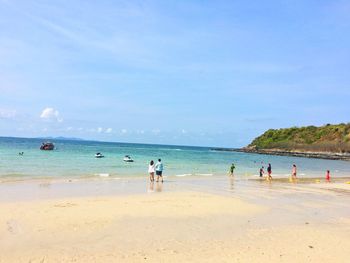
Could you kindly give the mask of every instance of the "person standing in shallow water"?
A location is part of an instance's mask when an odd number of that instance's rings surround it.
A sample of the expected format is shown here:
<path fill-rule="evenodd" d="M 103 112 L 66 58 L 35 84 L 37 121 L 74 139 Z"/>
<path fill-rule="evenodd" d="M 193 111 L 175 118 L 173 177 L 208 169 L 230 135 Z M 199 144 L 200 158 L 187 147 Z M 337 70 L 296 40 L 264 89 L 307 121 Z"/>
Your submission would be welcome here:
<path fill-rule="evenodd" d="M 163 182 L 163 178 L 162 174 L 163 170 L 163 165 L 160 158 L 159 160 L 158 158 L 158 161 L 155 167 L 157 177 L 157 181 L 155 182 L 158 182 L 160 177 L 161 177 L 161 182 Z"/>
<path fill-rule="evenodd" d="M 150 177 L 150 181 L 153 182 L 154 182 L 154 181 L 155 165 L 153 160 L 151 160 L 149 166 L 148 170 Z"/>
<path fill-rule="evenodd" d="M 329 182 L 330 182 L 330 172 L 331 171 L 327 170 L 326 175 L 326 181 Z"/>
<path fill-rule="evenodd" d="M 264 171 L 264 166 L 262 166 L 259 171 L 259 177 L 263 177 Z"/>
<path fill-rule="evenodd" d="M 267 169 L 268 177 L 267 175 L 267 180 L 270 180 L 268 181 L 272 180 L 272 175 L 271 177 L 272 172 L 272 168 L 270 163 L 269 162 Z"/>
<path fill-rule="evenodd" d="M 233 176 L 234 174 L 235 167 L 234 163 L 232 163 L 229 171 L 230 176 Z"/>
<path fill-rule="evenodd" d="M 297 177 L 297 168 L 295 164 L 293 164 L 292 171 L 292 179 L 296 179 Z"/>

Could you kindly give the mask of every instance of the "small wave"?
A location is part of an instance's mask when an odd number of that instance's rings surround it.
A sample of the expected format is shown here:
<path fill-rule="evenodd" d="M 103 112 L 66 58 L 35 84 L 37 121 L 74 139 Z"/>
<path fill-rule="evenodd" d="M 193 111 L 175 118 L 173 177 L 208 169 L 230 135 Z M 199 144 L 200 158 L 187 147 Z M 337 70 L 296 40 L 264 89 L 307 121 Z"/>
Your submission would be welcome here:
<path fill-rule="evenodd" d="M 177 148 L 159 148 L 159 150 L 166 151 L 183 151 L 183 149 Z"/>
<path fill-rule="evenodd" d="M 178 174 L 180 175 L 176 175 L 174 176 L 181 177 L 191 176 L 193 174 Z"/>
<path fill-rule="evenodd" d="M 213 174 L 211 173 L 197 173 L 194 175 L 203 176 L 213 176 Z"/>
<path fill-rule="evenodd" d="M 104 177 L 108 177 L 111 175 L 108 173 L 99 173 L 94 175 L 96 175 L 97 176 Z"/>

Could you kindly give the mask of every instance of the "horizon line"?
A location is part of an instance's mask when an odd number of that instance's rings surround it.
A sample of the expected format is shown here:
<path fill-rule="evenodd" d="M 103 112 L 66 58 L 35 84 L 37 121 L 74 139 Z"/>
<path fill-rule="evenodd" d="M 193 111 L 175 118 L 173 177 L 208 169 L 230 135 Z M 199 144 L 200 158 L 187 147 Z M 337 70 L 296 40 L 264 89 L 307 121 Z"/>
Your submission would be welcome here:
<path fill-rule="evenodd" d="M 56 137 L 50 136 L 28 137 L 8 136 L 4 136 L 0 135 L 0 138 L 4 138 L 25 139 L 47 139 L 51 138 L 53 140 L 77 141 L 95 142 L 106 143 L 114 143 L 127 144 L 148 145 L 170 146 L 187 147 L 208 148 L 232 149 L 240 149 L 240 148 L 212 146 L 204 146 L 184 145 L 167 144 L 151 143 L 143 143 L 129 142 L 111 141 L 107 141 L 90 139 L 86 139 L 74 137 L 54 136 Z"/>

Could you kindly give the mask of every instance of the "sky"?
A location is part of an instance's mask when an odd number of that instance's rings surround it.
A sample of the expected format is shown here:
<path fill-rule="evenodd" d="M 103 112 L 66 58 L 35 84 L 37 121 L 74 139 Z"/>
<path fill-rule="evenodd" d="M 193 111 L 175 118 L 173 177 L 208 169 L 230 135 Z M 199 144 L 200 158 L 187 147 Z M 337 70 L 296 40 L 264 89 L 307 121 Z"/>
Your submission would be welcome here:
<path fill-rule="evenodd" d="M 53 136 L 77 137 L 85 139 L 124 142 L 231 147 L 242 147 L 267 129 L 344 122 L 350 122 L 350 1 L 326 0 L 209 1 L 201 0 L 154 1 L 22 0 L 0 0 L 0 136 L 32 137 Z"/>

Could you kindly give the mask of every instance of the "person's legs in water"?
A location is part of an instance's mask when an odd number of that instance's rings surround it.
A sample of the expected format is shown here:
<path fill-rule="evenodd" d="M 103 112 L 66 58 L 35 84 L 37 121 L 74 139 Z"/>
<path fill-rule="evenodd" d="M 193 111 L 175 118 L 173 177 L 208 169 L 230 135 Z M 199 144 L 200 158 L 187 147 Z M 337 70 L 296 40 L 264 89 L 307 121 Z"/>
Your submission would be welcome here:
<path fill-rule="evenodd" d="M 156 171 L 157 179 L 156 183 L 157 181 L 158 183 L 161 176 L 161 182 L 163 182 L 163 180 L 162 171 Z"/>
<path fill-rule="evenodd" d="M 272 180 L 271 172 L 268 172 L 268 175 L 267 180 L 270 181 Z"/>

